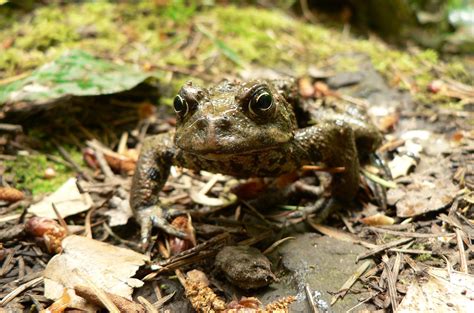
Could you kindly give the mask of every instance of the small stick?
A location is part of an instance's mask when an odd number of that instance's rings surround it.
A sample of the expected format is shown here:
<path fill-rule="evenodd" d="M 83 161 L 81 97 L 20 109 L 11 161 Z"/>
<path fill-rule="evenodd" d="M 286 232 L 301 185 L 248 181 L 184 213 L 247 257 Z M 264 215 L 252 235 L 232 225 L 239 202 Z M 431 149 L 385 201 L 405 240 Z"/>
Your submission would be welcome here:
<path fill-rule="evenodd" d="M 360 277 L 367 270 L 371 263 L 371 261 L 367 260 L 359 266 L 359 268 L 351 275 L 337 292 L 335 296 L 331 299 L 331 306 L 335 304 L 339 298 L 343 298 L 348 292 L 353 285 Z"/>
<path fill-rule="evenodd" d="M 137 299 L 140 304 L 144 307 L 147 313 L 158 313 L 158 311 L 147 299 L 142 296 L 138 296 Z"/>
<path fill-rule="evenodd" d="M 245 200 L 241 200 L 249 210 L 257 216 L 261 221 L 265 223 L 266 226 L 272 226 L 272 224 L 266 219 L 264 215 L 259 212 L 256 208 L 246 201 Z"/>
<path fill-rule="evenodd" d="M 146 312 L 145 308 L 140 304 L 136 303 L 121 296 L 114 294 L 106 292 L 99 288 L 91 285 L 87 286 L 79 285 L 74 287 L 74 290 L 77 295 L 96 305 L 101 307 L 105 307 L 108 311 L 113 312 L 111 310 L 118 310 L 116 312 L 129 312 L 142 313 Z M 102 296 L 105 296 L 110 302 L 111 306 L 105 306 L 103 301 Z M 98 288 L 103 295 L 99 295 L 96 291 Z"/>
<path fill-rule="evenodd" d="M 0 270 L 0 277 L 1 277 L 6 274 L 6 272 L 13 259 L 13 258 L 15 251 L 13 250 L 11 250 L 8 254 Z"/>
<path fill-rule="evenodd" d="M 297 238 L 295 237 L 285 237 L 275 242 L 269 247 L 262 252 L 262 254 L 266 255 L 271 253 L 280 245 L 289 240 L 293 240 Z"/>
<path fill-rule="evenodd" d="M 395 231 L 395 230 L 379 228 L 375 227 L 368 227 L 368 229 L 373 231 L 376 232 L 389 234 L 403 237 L 422 238 L 426 238 L 447 237 L 452 237 L 456 235 L 453 233 L 436 234 L 432 233 L 425 233 L 407 232 Z"/>
<path fill-rule="evenodd" d="M 386 180 L 364 169 L 361 169 L 361 172 L 369 179 L 378 184 L 383 186 L 383 187 L 395 189 L 397 188 L 397 184 L 393 181 Z"/>
<path fill-rule="evenodd" d="M 464 245 L 462 238 L 462 232 L 460 229 L 456 228 L 455 231 L 456 233 L 457 243 L 459 251 L 460 263 L 461 271 L 467 274 L 469 274 L 466 256 Z"/>
<path fill-rule="evenodd" d="M 303 165 L 301 168 L 302 171 L 319 171 L 331 173 L 341 173 L 345 172 L 345 167 L 338 167 L 328 168 L 323 166 L 313 165 Z"/>
<path fill-rule="evenodd" d="M 397 253 L 392 269 L 390 270 L 388 261 L 384 261 L 387 271 L 387 273 L 388 291 L 393 311 L 396 312 L 398 305 L 397 296 L 396 283 L 401 262 L 401 254 Z"/>
<path fill-rule="evenodd" d="M 52 207 L 59 222 L 61 226 L 65 229 L 67 234 L 69 235 L 70 234 L 67 223 L 66 223 L 64 219 L 61 215 L 56 206 L 54 203 L 51 203 Z"/>
<path fill-rule="evenodd" d="M 163 297 L 160 297 L 159 300 L 154 303 L 153 304 L 154 307 L 159 309 L 160 308 L 164 305 L 163 304 L 170 300 L 174 295 L 175 295 L 176 291 L 173 291 L 173 292 Z"/>
<path fill-rule="evenodd" d="M 78 274 L 78 276 L 82 278 L 87 285 L 86 288 L 91 290 L 93 294 L 97 297 L 98 301 L 110 312 L 115 313 L 120 313 L 120 311 L 114 303 L 106 292 L 95 284 L 95 283 L 90 280 L 86 273 L 77 270 L 73 270 Z"/>
<path fill-rule="evenodd" d="M 438 255 L 440 254 L 432 251 L 425 250 L 411 249 L 393 248 L 391 248 L 387 251 L 396 252 L 411 254 L 427 254 L 434 255 Z"/>
<path fill-rule="evenodd" d="M 200 194 L 205 195 L 209 192 L 212 188 L 222 177 L 222 175 L 220 174 L 216 174 L 211 177 L 211 178 L 203 187 L 199 192 Z"/>
<path fill-rule="evenodd" d="M 3 131 L 13 133 L 22 133 L 23 131 L 23 129 L 21 125 L 14 124 L 0 123 L 0 131 Z"/>
<path fill-rule="evenodd" d="M 307 284 L 306 283 L 305 288 L 306 297 L 308 301 L 311 308 L 311 311 L 314 313 L 319 313 L 319 310 L 314 301 L 311 290 L 309 284 Z"/>
<path fill-rule="evenodd" d="M 379 253 L 390 248 L 403 244 L 412 240 L 414 239 L 412 238 L 402 238 L 402 239 L 390 242 L 386 244 L 380 245 L 372 250 L 358 255 L 356 261 L 358 261 L 365 258 Z"/>
<path fill-rule="evenodd" d="M 19 267 L 18 279 L 23 279 L 23 278 L 25 275 L 25 261 L 22 255 L 18 259 L 18 269 Z"/>
<path fill-rule="evenodd" d="M 13 290 L 9 293 L 1 300 L 0 301 L 0 307 L 5 305 L 8 303 L 21 293 L 29 288 L 33 287 L 42 282 L 43 280 L 43 276 L 39 277 L 31 280 L 30 281 L 23 284 Z"/>
<path fill-rule="evenodd" d="M 103 173 L 106 177 L 110 179 L 114 178 L 114 175 L 104 156 L 103 149 L 101 146 L 97 141 L 93 140 L 94 141 L 87 141 L 87 145 L 93 149 L 94 149 L 96 158 Z"/>
<path fill-rule="evenodd" d="M 126 152 L 127 148 L 128 132 L 123 132 L 120 139 L 117 149 L 117 153 L 122 154 L 123 154 Z"/>
<path fill-rule="evenodd" d="M 81 169 L 81 167 L 74 161 L 70 155 L 62 146 L 57 143 L 56 144 L 57 148 L 62 157 L 72 166 L 74 170 L 82 176 L 86 180 L 90 182 L 94 181 L 93 180 L 93 179 L 88 173 Z"/>

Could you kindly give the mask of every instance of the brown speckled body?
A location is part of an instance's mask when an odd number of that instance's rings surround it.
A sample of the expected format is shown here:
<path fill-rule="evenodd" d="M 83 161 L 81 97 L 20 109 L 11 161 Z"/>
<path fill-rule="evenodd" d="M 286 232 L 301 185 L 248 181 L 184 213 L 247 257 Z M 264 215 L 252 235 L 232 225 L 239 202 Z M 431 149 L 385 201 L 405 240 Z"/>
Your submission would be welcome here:
<path fill-rule="evenodd" d="M 214 87 L 202 88 L 189 83 L 182 87 L 175 101 L 175 110 L 177 110 L 177 124 L 175 132 L 153 136 L 146 139 L 137 166 L 132 185 L 131 198 L 131 205 L 143 227 L 150 214 L 147 208 L 159 204 L 158 193 L 166 181 L 172 164 L 196 170 L 203 170 L 241 177 L 273 177 L 297 170 L 303 165 L 321 163 L 331 167 L 345 167 L 345 172 L 332 175 L 332 195 L 343 202 L 352 200 L 358 188 L 359 159 L 374 151 L 381 141 L 381 135 L 367 119 L 364 112 L 349 106 L 343 111 L 331 110 L 318 112 L 313 118 L 315 124 L 299 129 L 294 112 L 297 99 L 293 81 L 278 80 L 276 81 L 224 82 Z"/>

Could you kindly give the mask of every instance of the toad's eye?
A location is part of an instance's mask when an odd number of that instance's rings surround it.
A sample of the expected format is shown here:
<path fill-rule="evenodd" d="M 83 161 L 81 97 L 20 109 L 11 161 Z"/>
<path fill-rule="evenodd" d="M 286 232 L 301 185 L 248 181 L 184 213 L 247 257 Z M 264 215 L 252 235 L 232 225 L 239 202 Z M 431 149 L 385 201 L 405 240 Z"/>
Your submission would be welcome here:
<path fill-rule="evenodd" d="M 186 115 L 189 109 L 188 102 L 179 95 L 177 95 L 174 99 L 173 105 L 174 109 L 177 114 L 182 116 Z"/>
<path fill-rule="evenodd" d="M 252 99 L 249 104 L 249 110 L 254 114 L 259 115 L 263 114 L 273 108 L 274 105 L 273 98 L 270 92 L 265 89 L 261 89 L 256 91 Z"/>

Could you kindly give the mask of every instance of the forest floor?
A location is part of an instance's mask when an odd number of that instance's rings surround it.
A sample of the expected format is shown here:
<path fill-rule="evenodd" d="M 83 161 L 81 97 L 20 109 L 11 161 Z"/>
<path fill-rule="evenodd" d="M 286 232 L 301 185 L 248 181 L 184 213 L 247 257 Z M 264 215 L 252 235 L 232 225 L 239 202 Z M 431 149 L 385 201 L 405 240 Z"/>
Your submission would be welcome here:
<path fill-rule="evenodd" d="M 136 5 L 106 2 L 43 6 L 27 12 L 0 7 L 5 18 L 0 21 L 0 276 L 0 310 L 15 311 L 48 308 L 54 302 L 53 312 L 68 307 L 152 311 L 160 309 L 172 311 L 250 309 L 271 311 L 276 309 L 332 311 L 365 310 L 422 310 L 435 303 L 448 311 L 461 311 L 474 303 L 474 209 L 474 137 L 473 124 L 474 84 L 473 59 L 468 57 L 441 57 L 434 51 L 411 47 L 402 50 L 388 45 L 375 37 L 359 38 L 341 29 L 305 22 L 277 10 L 227 6 L 193 7 L 140 0 Z M 385 139 L 377 152 L 387 168 L 368 165 L 363 166 L 356 207 L 339 211 L 322 224 L 316 224 L 308 210 L 319 200 L 330 170 L 320 166 L 302 170 L 296 178 L 238 180 L 219 174 L 174 167 L 160 197 L 167 207 L 188 211 L 190 215 L 177 218 L 172 224 L 190 234 L 191 241 L 155 233 L 153 246 L 143 252 L 139 244 L 139 228 L 128 205 L 131 177 L 145 135 L 171 131 L 177 123 L 171 106 L 176 92 L 187 81 L 208 86 L 224 80 L 286 77 L 296 78 L 300 98 L 312 109 L 334 100 L 365 108 Z M 247 290 L 234 286 L 256 284 L 260 274 L 266 277 L 271 286 Z M 257 276 L 247 275 L 253 263 L 262 267 Z M 74 290 L 83 300 L 66 295 L 64 286 Z M 272 203 L 272 209 L 259 210 L 261 203 Z M 231 270 L 243 273 L 236 279 Z"/>

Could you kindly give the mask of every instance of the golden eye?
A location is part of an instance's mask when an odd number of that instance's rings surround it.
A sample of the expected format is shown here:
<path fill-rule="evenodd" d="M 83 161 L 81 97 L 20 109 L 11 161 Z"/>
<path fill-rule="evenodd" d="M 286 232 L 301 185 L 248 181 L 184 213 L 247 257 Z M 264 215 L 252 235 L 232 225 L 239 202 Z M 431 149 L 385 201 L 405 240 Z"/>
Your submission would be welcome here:
<path fill-rule="evenodd" d="M 259 115 L 263 114 L 271 109 L 274 105 L 273 98 L 270 92 L 265 89 L 260 89 L 255 92 L 255 93 L 252 99 L 249 104 L 249 110 L 254 114 Z"/>
<path fill-rule="evenodd" d="M 186 115 L 189 109 L 188 103 L 187 103 L 185 99 L 184 99 L 179 95 L 178 95 L 174 98 L 173 105 L 174 109 L 176 113 L 182 116 Z"/>

